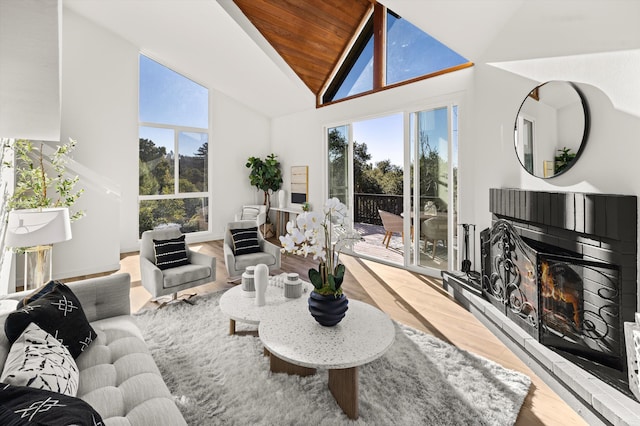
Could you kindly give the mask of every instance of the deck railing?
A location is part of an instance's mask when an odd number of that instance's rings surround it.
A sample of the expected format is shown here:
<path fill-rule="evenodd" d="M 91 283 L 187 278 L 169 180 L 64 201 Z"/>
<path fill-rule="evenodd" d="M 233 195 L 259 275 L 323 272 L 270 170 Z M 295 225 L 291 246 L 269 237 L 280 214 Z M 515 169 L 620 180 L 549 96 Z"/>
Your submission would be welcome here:
<path fill-rule="evenodd" d="M 354 222 L 365 223 L 377 225 L 382 225 L 382 223 L 378 210 L 384 210 L 394 214 L 400 215 L 403 211 L 403 195 L 376 194 L 354 193 Z M 420 203 L 423 205 L 428 201 L 433 201 L 436 205 L 439 211 L 443 210 L 440 201 L 435 197 L 429 196 L 421 197 Z"/>
<path fill-rule="evenodd" d="M 354 193 L 354 222 L 382 225 L 382 222 L 378 210 L 384 210 L 399 215 L 403 210 L 403 199 L 402 195 L 370 194 Z"/>

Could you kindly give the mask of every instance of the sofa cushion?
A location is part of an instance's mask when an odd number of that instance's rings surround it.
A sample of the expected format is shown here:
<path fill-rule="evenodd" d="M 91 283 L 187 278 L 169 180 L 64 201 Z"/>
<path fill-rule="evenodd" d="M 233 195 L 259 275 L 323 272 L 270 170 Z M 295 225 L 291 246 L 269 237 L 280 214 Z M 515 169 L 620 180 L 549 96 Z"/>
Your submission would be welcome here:
<path fill-rule="evenodd" d="M 100 425 L 104 424 L 100 415 L 91 405 L 80 399 L 62 394 L 45 390 L 7 384 L 0 384 L 0 424 L 17 426 L 28 425 Z"/>
<path fill-rule="evenodd" d="M 163 270 L 189 264 L 185 241 L 185 236 L 181 235 L 180 237 L 172 239 L 162 240 L 153 240 L 154 245 L 155 261 L 156 266 L 160 269 Z"/>
<path fill-rule="evenodd" d="M 260 252 L 260 247 L 257 232 L 257 227 L 251 227 L 253 228 L 235 229 L 230 229 L 233 245 L 233 251 L 236 256 L 247 254 Z"/>
<path fill-rule="evenodd" d="M 70 353 L 59 341 L 36 325 L 35 323 L 31 323 L 14 343 L 11 348 L 4 366 L 0 381 L 4 383 L 20 386 L 26 386 L 58 392 L 71 396 L 75 396 L 78 388 L 79 372 L 76 364 Z"/>
<path fill-rule="evenodd" d="M 92 323 L 98 336 L 92 345 L 76 360 L 80 371 L 80 382 L 78 396 L 93 406 L 101 415 L 108 425 L 117 424 L 143 424 L 184 425 L 185 423 L 170 394 L 140 332 L 133 317 L 127 315 L 104 319 Z"/>
<path fill-rule="evenodd" d="M 87 320 L 82 307 L 76 296 L 65 284 L 57 283 L 52 291 L 29 303 L 23 308 L 8 315 L 5 322 L 5 333 L 11 344 L 18 338 L 32 321 L 45 331 L 52 335 L 66 346 L 72 356 L 76 358 L 89 346 L 97 335 Z"/>

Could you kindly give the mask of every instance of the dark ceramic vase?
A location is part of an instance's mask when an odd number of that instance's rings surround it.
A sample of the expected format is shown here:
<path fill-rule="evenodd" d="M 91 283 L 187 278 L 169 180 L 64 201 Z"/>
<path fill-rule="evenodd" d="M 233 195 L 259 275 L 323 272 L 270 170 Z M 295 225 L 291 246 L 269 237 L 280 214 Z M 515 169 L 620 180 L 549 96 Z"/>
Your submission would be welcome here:
<path fill-rule="evenodd" d="M 343 319 L 348 308 L 348 298 L 343 294 L 336 297 L 335 295 L 323 295 L 312 291 L 308 300 L 309 310 L 312 315 L 319 324 L 329 327 L 334 326 L 340 322 Z"/>

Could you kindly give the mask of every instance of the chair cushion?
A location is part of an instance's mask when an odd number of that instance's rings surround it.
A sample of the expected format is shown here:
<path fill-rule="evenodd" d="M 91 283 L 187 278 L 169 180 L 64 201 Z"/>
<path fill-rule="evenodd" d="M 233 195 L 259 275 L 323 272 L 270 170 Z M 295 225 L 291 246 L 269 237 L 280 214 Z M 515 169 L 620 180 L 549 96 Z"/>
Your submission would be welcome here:
<path fill-rule="evenodd" d="M 258 208 L 246 206 L 242 208 L 241 220 L 256 220 L 260 212 Z"/>
<path fill-rule="evenodd" d="M 96 334 L 87 319 L 79 301 L 73 292 L 63 283 L 57 283 L 51 292 L 28 304 L 23 308 L 8 315 L 5 322 L 5 333 L 10 343 L 14 343 L 31 322 L 35 323 L 42 329 L 52 335 L 67 347 L 72 356 L 76 358 L 88 347 L 95 338 Z"/>
<path fill-rule="evenodd" d="M 264 264 L 268 266 L 272 266 L 276 264 L 276 258 L 272 254 L 265 252 L 258 252 L 235 257 L 235 269 L 244 271 L 247 266 L 254 266 L 258 264 Z"/>
<path fill-rule="evenodd" d="M 189 264 L 163 271 L 164 282 L 163 283 L 164 288 L 168 288 L 184 284 L 206 278 L 211 275 L 211 268 L 207 266 L 195 264 Z"/>
<path fill-rule="evenodd" d="M 261 252 L 257 232 L 257 227 L 250 227 L 252 228 L 236 229 L 232 229 L 230 230 L 232 238 L 234 255 L 242 255 Z"/>
<path fill-rule="evenodd" d="M 56 339 L 32 322 L 11 347 L 0 380 L 4 383 L 20 386 L 27 386 L 39 389 L 43 389 L 61 393 L 71 396 L 75 396 L 78 390 L 79 370 L 73 358 L 67 349 Z"/>
<path fill-rule="evenodd" d="M 180 237 L 172 239 L 162 240 L 153 240 L 154 244 L 155 262 L 156 265 L 159 269 L 163 270 L 189 264 L 186 248 L 185 240 L 185 236 L 181 235 Z"/>

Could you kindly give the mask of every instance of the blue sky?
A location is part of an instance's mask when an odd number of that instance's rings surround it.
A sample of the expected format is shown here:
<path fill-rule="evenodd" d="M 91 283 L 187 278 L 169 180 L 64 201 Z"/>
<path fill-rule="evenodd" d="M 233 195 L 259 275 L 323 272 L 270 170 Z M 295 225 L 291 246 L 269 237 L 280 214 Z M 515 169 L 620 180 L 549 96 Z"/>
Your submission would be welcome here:
<path fill-rule="evenodd" d="M 140 84 L 139 107 L 140 121 L 145 122 L 176 125 L 201 128 L 208 128 L 208 89 L 202 86 L 143 55 L 140 55 Z"/>
<path fill-rule="evenodd" d="M 376 162 L 389 159 L 393 165 L 403 166 L 403 114 L 395 114 L 389 116 L 363 121 L 353 123 L 353 136 L 355 141 L 359 143 L 367 143 L 368 151 L 372 156 L 371 162 L 375 165 Z"/>

